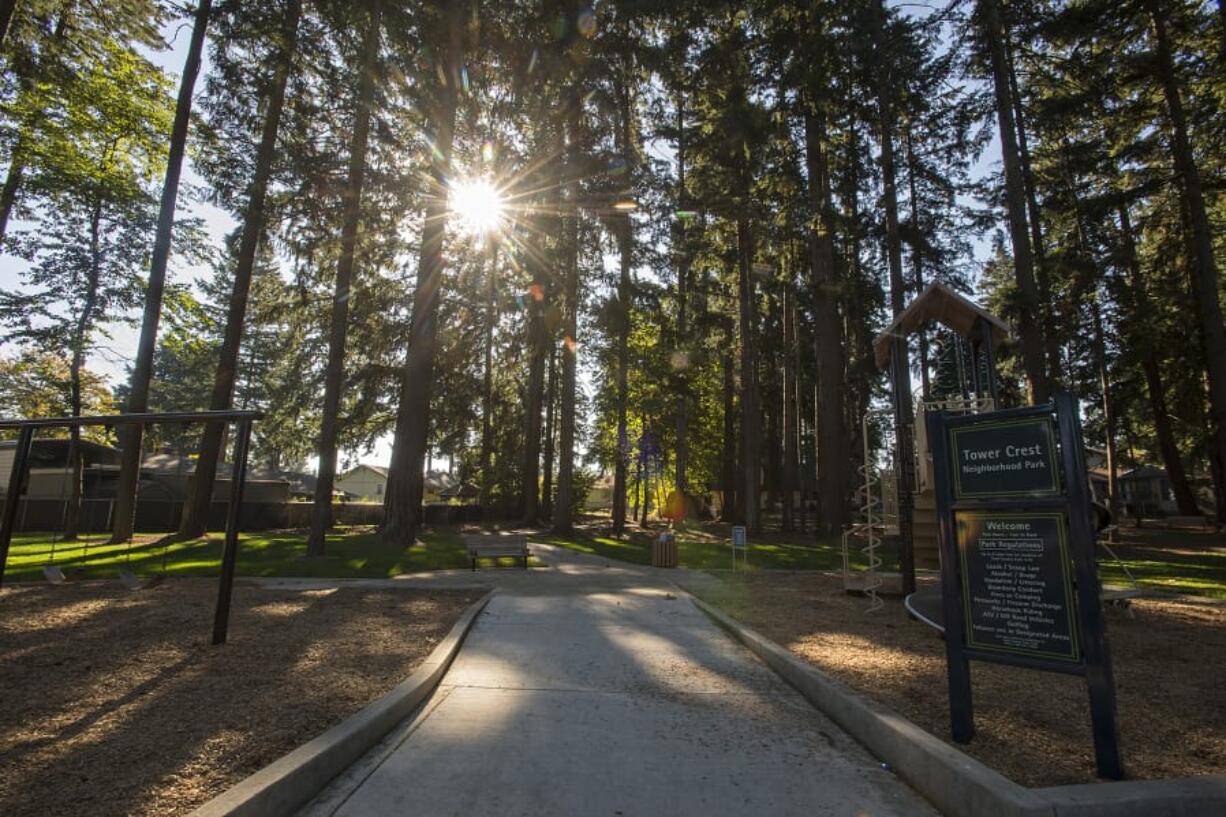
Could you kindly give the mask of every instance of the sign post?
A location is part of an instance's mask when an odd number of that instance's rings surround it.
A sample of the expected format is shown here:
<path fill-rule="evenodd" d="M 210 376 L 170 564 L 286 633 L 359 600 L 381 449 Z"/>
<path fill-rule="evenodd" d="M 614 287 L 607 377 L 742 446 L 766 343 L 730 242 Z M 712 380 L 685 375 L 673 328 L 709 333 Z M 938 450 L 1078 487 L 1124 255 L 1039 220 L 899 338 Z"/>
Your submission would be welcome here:
<path fill-rule="evenodd" d="M 928 419 L 934 466 L 952 737 L 963 744 L 974 738 L 970 659 L 1085 676 L 1088 686 L 1098 775 L 1118 780 L 1123 774 L 1119 753 L 1114 684 L 1100 598 L 1080 424 L 1074 397 L 1061 391 L 1051 405 L 956 417 L 933 412 Z"/>
<path fill-rule="evenodd" d="M 747 567 L 748 554 L 747 531 L 745 526 L 732 526 L 732 542 L 733 570 L 737 570 L 737 549 L 741 550 L 744 563 Z"/>

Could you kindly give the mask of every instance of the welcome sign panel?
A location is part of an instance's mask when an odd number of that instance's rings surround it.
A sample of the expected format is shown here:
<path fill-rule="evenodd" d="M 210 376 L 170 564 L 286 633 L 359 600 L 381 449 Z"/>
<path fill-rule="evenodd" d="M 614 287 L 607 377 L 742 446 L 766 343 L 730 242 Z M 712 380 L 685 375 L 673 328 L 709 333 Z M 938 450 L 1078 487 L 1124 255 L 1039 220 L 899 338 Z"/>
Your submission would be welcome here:
<path fill-rule="evenodd" d="M 1080 658 L 1065 520 L 1062 513 L 999 512 L 959 512 L 956 517 L 957 545 L 961 563 L 966 648 L 1012 654 L 1059 661 L 1080 662 Z"/>

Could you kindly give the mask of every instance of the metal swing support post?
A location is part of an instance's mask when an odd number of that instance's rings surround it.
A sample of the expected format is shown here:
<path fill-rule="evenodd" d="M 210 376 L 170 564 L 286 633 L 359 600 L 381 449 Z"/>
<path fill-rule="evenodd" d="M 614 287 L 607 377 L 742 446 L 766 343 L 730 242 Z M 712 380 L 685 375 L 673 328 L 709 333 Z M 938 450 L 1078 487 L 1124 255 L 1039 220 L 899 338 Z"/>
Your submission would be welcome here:
<path fill-rule="evenodd" d="M 234 447 L 230 498 L 228 508 L 224 549 L 212 640 L 213 645 L 225 644 L 227 636 L 233 584 L 238 552 L 238 538 L 241 525 L 241 514 L 252 423 L 251 419 L 239 420 Z"/>
<path fill-rule="evenodd" d="M 23 426 L 19 428 L 15 454 L 11 469 L 2 516 L 0 520 L 0 587 L 3 587 L 4 570 L 6 565 L 12 537 L 16 522 L 19 502 L 28 470 L 28 461 L 32 446 L 34 429 L 30 426 Z"/>

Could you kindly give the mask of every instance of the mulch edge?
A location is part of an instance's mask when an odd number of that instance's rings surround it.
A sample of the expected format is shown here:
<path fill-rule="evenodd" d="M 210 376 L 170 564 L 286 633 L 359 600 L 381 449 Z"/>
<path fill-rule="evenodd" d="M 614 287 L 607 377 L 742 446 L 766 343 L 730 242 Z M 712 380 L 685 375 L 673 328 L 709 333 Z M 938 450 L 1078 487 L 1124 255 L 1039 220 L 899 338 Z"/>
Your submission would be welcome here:
<path fill-rule="evenodd" d="M 722 611 L 679 587 L 678 592 L 686 596 L 718 625 L 757 656 L 815 706 L 879 758 L 889 764 L 896 773 L 943 812 L 954 817 L 974 817 L 985 814 L 1019 817 L 1156 817 L 1195 814 L 1226 813 L 1226 775 L 1142 781 L 1105 782 L 1032 789 L 1016 783 L 981 762 L 950 746 L 887 706 L 844 685 L 795 654 L 740 623 Z"/>
<path fill-rule="evenodd" d="M 491 590 L 466 609 L 448 633 L 410 676 L 391 690 L 358 712 L 238 783 L 193 811 L 189 817 L 277 817 L 294 813 L 326 787 L 328 783 L 374 746 L 399 723 L 409 716 L 439 684 L 479 614 L 497 591 Z"/>

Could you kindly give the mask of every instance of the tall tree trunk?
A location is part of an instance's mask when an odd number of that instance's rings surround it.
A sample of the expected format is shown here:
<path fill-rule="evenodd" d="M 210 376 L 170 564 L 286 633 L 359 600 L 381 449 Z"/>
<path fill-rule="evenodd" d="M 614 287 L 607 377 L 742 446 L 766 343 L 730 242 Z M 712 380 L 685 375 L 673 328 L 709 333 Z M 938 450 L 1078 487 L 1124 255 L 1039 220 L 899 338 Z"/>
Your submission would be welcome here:
<path fill-rule="evenodd" d="M 340 255 L 338 260 L 331 316 L 328 356 L 325 374 L 325 391 L 318 449 L 319 459 L 311 527 L 307 544 L 307 555 L 322 556 L 325 551 L 326 533 L 332 522 L 332 497 L 335 478 L 340 401 L 344 377 L 344 361 L 352 277 L 357 239 L 361 216 L 361 205 L 380 40 L 381 0 L 371 0 L 369 18 L 364 36 L 362 61 L 344 201 Z"/>
<path fill-rule="evenodd" d="M 33 132 L 44 116 L 43 109 L 35 109 L 28 114 L 20 125 L 10 155 L 10 163 L 3 186 L 0 190 L 0 242 L 7 234 L 7 227 L 23 181 L 27 153 L 34 136 Z M 17 75 L 18 95 L 31 93 L 36 80 L 43 75 L 45 63 L 41 57 Z M 57 15 L 51 36 L 50 52 L 60 47 L 69 30 L 71 9 L 68 4 L 64 4 Z M 4 0 L 0 10 L 0 14 L 8 13 L 8 20 L 4 23 L 6 32 L 15 6 L 15 0 Z M 5 34 L 0 31 L 0 49 Z"/>
<path fill-rule="evenodd" d="M 630 517 L 638 521 L 641 504 L 642 472 L 643 471 L 642 462 L 636 458 L 635 476 L 633 494 L 633 504 Z"/>
<path fill-rule="evenodd" d="M 102 263 L 101 240 L 101 227 L 102 205 L 101 200 L 96 200 L 92 209 L 89 228 L 90 261 L 86 281 L 85 298 L 73 329 L 70 368 L 70 411 L 72 417 L 80 417 L 82 413 L 82 373 L 85 359 L 87 339 L 95 321 Z M 76 541 L 79 533 L 82 495 L 82 456 L 80 448 L 80 426 L 74 426 L 69 429 L 70 437 L 67 458 L 71 482 L 68 503 L 65 509 L 63 541 Z"/>
<path fill-rule="evenodd" d="M 895 403 L 895 426 L 899 522 L 902 543 L 900 563 L 904 592 L 912 592 L 914 588 L 914 563 L 912 530 L 911 493 L 915 484 L 912 475 L 913 451 L 911 442 L 914 438 L 910 364 L 909 359 L 909 341 L 904 337 L 894 342 L 892 378 Z M 894 121 L 892 100 L 893 82 L 884 67 L 892 63 L 888 57 L 880 61 L 877 86 L 882 173 L 886 219 L 886 238 L 892 314 L 897 318 L 906 308 L 906 285 L 903 277 L 893 142 Z M 885 48 L 884 23 L 886 12 L 884 2 L 878 2 L 875 17 L 875 36 L 880 50 Z M 872 467 L 866 461 L 864 467 Z"/>
<path fill-rule="evenodd" d="M 432 178 L 435 188 L 426 205 L 408 349 L 402 378 L 396 427 L 385 498 L 385 523 L 382 534 L 384 541 L 410 546 L 416 542 L 421 516 L 430 421 L 430 403 L 433 386 L 438 327 L 437 311 L 444 265 L 443 249 L 447 208 L 446 184 L 449 177 L 458 98 L 464 78 L 464 18 L 461 0 L 439 0 L 435 5 L 446 27 L 445 38 L 447 45 L 438 74 L 441 82 L 437 90 L 431 117 L 434 140 Z"/>
<path fill-rule="evenodd" d="M 575 463 L 577 364 L 577 322 L 579 307 L 579 211 L 571 208 L 564 214 L 562 232 L 562 269 L 564 276 L 563 305 L 563 354 L 558 479 L 552 529 L 556 534 L 568 534 L 573 528 L 572 512 L 573 478 Z M 577 84 L 572 90 L 566 107 L 565 120 L 567 139 L 564 185 L 567 191 L 566 201 L 573 206 L 577 199 L 578 188 L 581 100 Z"/>
<path fill-rule="evenodd" d="M 541 416 L 544 399 L 544 363 L 550 338 L 545 326 L 542 302 L 534 300 L 530 305 L 527 331 L 529 346 L 529 373 L 526 385 L 525 414 L 525 438 L 521 471 L 521 485 L 520 508 L 522 521 L 529 525 L 539 524 L 541 516 L 540 493 Z M 540 284 L 534 284 L 532 289 L 535 293 L 543 291 Z"/>
<path fill-rule="evenodd" d="M 828 535 L 838 533 L 845 521 L 849 460 L 845 449 L 844 406 L 844 358 L 837 301 L 840 282 L 835 265 L 833 239 L 835 224 L 831 205 L 824 114 L 818 105 L 805 112 L 806 163 L 808 174 L 808 194 L 811 208 L 818 215 L 816 228 L 809 230 L 809 243 L 814 312 L 817 375 L 816 383 L 815 432 L 818 519 L 818 532 Z"/>
<path fill-rule="evenodd" d="M 628 345 L 632 312 L 631 297 L 630 220 L 628 215 L 618 217 L 617 232 L 620 260 L 620 274 L 617 292 L 617 315 L 618 325 L 616 375 L 616 405 L 618 454 L 615 459 L 612 505 L 612 532 L 617 535 L 624 531 L 626 519 L 627 464 L 623 453 L 628 440 L 627 419 L 628 379 Z"/>
<path fill-rule="evenodd" d="M 1226 0 L 1218 0 L 1217 4 L 1219 32 L 1219 62 L 1226 64 Z"/>
<path fill-rule="evenodd" d="M 762 489 L 766 495 L 764 514 L 772 511 L 780 502 L 782 471 L 782 389 L 780 374 L 782 366 L 782 305 L 780 297 L 769 287 L 764 287 L 767 307 L 764 326 L 759 327 L 758 336 L 762 341 L 759 351 L 761 378 L 759 385 L 760 412 L 765 428 L 764 442 L 765 450 L 761 457 L 765 467 L 760 470 L 762 477 Z"/>
<path fill-rule="evenodd" d="M 922 243 L 918 213 L 918 197 L 916 180 L 917 172 L 917 159 L 915 155 L 911 128 L 909 124 L 905 128 L 910 206 L 910 222 L 913 243 L 911 256 L 915 291 L 922 292 L 925 286 Z M 929 353 L 927 329 L 922 325 L 918 330 L 919 364 L 921 375 L 922 398 L 927 401 L 930 396 Z"/>
<path fill-rule="evenodd" d="M 653 490 L 653 483 L 652 479 L 654 463 L 650 457 L 645 457 L 642 462 L 643 486 L 643 501 L 641 509 L 641 515 L 638 521 L 640 525 L 647 525 L 652 508 Z M 642 420 L 642 426 L 644 430 L 644 437 L 649 439 L 653 437 L 647 430 L 650 426 L 645 416 Z"/>
<path fill-rule="evenodd" d="M 979 0 L 984 35 L 989 52 L 1005 176 L 1006 203 L 1020 305 L 1017 324 L 1021 337 L 1022 356 L 1032 403 L 1047 402 L 1051 393 L 1050 381 L 1045 363 L 1045 341 L 1042 327 L 1040 297 L 1037 289 L 1025 207 L 1025 196 L 1004 46 L 1004 32 L 1001 19 L 999 0 Z"/>
<path fill-rule="evenodd" d="M 553 476 L 555 464 L 555 450 L 558 385 L 557 380 L 557 347 L 552 345 L 548 353 L 549 357 L 544 446 L 541 485 L 542 483 L 541 518 L 552 518 L 553 504 Z"/>
<path fill-rule="evenodd" d="M 0 190 L 0 241 L 7 235 L 7 227 L 16 202 L 17 194 L 23 180 L 25 166 L 24 153 L 26 148 L 20 134 L 11 154 L 10 164 L 6 174 L 4 185 Z"/>
<path fill-rule="evenodd" d="M 848 121 L 846 132 L 846 170 L 843 194 L 844 218 L 849 226 L 844 239 L 843 270 L 847 283 L 845 288 L 846 296 L 843 308 L 842 342 L 844 346 L 844 377 L 848 386 L 844 397 L 844 427 L 848 429 L 852 442 L 858 436 L 862 418 L 867 410 L 871 397 L 872 384 L 877 378 L 872 346 L 874 337 L 870 328 L 874 319 L 865 297 L 865 280 L 862 258 L 862 242 L 864 234 L 859 207 L 860 171 L 860 128 L 854 118 Z M 856 443 L 844 446 L 844 454 L 857 450 Z"/>
<path fill-rule="evenodd" d="M 794 528 L 793 513 L 797 476 L 797 447 L 798 443 L 796 389 L 796 310 L 791 269 L 784 287 L 782 356 L 783 360 L 782 404 L 783 420 L 783 465 L 781 530 L 790 531 Z"/>
<path fill-rule="evenodd" d="M 750 532 L 760 532 L 760 444 L 762 425 L 758 381 L 756 339 L 756 293 L 753 279 L 754 239 L 746 204 L 742 204 L 737 221 L 737 237 L 738 259 L 741 401 L 741 464 L 743 475 L 744 522 Z M 743 199 L 748 197 L 747 187 L 743 186 L 741 192 Z"/>
<path fill-rule="evenodd" d="M 1128 278 L 1131 345 L 1138 350 L 1159 451 L 1181 514 L 1192 515 L 1199 512 L 1171 425 L 1161 368 L 1150 328 L 1149 317 L 1153 314 L 1133 237 L 1133 229 L 1127 206 L 1120 203 L 1118 207 L 1121 238 Z"/>
<path fill-rule="evenodd" d="M 1035 268 L 1036 280 L 1042 317 L 1046 357 L 1050 379 L 1054 384 L 1060 381 L 1063 370 L 1057 326 L 1057 319 L 1043 237 L 1041 216 L 1037 198 L 1037 189 L 1032 169 L 1025 115 L 1020 93 L 1011 41 L 1006 31 L 1004 41 L 1011 100 L 1016 125 L 1022 181 L 1024 189 Z"/>
<path fill-rule="evenodd" d="M 894 120 L 891 94 L 893 90 L 891 73 L 886 68 L 891 63 L 885 51 L 884 19 L 886 15 L 884 0 L 879 0 L 874 15 L 874 38 L 880 55 L 876 89 L 879 119 L 879 134 L 881 149 L 880 163 L 881 167 L 886 234 L 886 242 L 890 287 L 890 299 L 893 316 L 897 316 L 906 308 L 906 286 L 903 273 L 894 149 L 893 142 Z"/>
<path fill-rule="evenodd" d="M 1085 213 L 1078 190 L 1078 183 L 1073 169 L 1069 166 L 1068 157 L 1071 147 L 1064 139 L 1060 163 L 1065 186 L 1073 204 L 1076 249 L 1083 261 L 1080 271 L 1075 277 L 1069 298 L 1073 315 L 1078 313 L 1077 305 L 1088 295 L 1090 299 L 1093 336 L 1091 342 L 1091 349 L 1099 376 L 1105 425 L 1106 461 L 1108 476 L 1108 505 L 1112 518 L 1119 517 L 1117 442 L 1118 422 L 1109 373 L 1098 283 L 1101 276 L 1093 260 L 1094 252 L 1091 248 Z M 1053 367 L 1053 377 L 1059 371 Z"/>
<path fill-rule="evenodd" d="M 1098 369 L 1105 426 L 1107 470 L 1108 474 L 1108 504 L 1113 520 L 1118 520 L 1120 513 L 1118 482 L 1118 459 L 1117 452 L 1118 420 L 1112 392 L 1106 353 L 1104 330 L 1099 299 L 1096 293 L 1091 305 L 1094 336 L 1093 345 L 1096 367 Z"/>
<path fill-rule="evenodd" d="M 1205 353 L 1211 423 L 1209 458 L 1217 460 L 1219 469 L 1226 464 L 1226 337 L 1220 300 L 1219 275 L 1214 254 L 1213 240 L 1198 169 L 1189 138 L 1179 81 L 1167 32 L 1163 4 L 1157 0 L 1146 0 L 1153 26 L 1157 58 L 1154 65 L 1167 105 L 1171 128 L 1172 152 L 1176 171 L 1182 181 L 1182 197 L 1191 228 L 1188 235 L 1189 249 L 1192 259 L 1194 292 L 1198 305 Z M 1226 521 L 1226 507 L 1220 503 L 1217 511 L 1219 520 Z M 1221 481 L 1216 479 L 1219 493 L 1224 493 Z"/>
<path fill-rule="evenodd" d="M 728 344 L 722 356 L 723 378 L 723 442 L 721 464 L 721 488 L 722 492 L 721 521 L 730 523 L 739 522 L 736 485 L 737 479 L 736 451 L 737 431 L 735 398 L 736 390 L 733 351 L 735 340 L 729 330 Z"/>
<path fill-rule="evenodd" d="M 629 338 L 632 330 L 633 308 L 632 257 L 633 237 L 633 225 L 629 212 L 615 217 L 615 225 L 618 247 L 620 272 L 617 293 L 617 316 L 618 320 L 616 390 L 617 437 L 619 450 L 627 436 L 627 402 L 628 398 Z M 618 127 L 615 140 L 616 148 L 623 158 L 626 178 L 632 180 L 634 153 L 632 142 L 632 132 L 629 75 L 627 68 L 623 64 L 622 75 L 617 83 L 616 92 L 618 99 Z M 626 518 L 626 462 L 620 451 L 615 460 L 612 517 L 612 531 L 615 535 L 624 532 Z"/>
<path fill-rule="evenodd" d="M 486 299 L 484 319 L 482 421 L 480 463 L 481 477 L 480 505 L 486 511 L 490 506 L 493 483 L 492 461 L 494 444 L 493 423 L 493 378 L 492 369 L 494 333 L 498 318 L 497 291 L 497 246 L 493 237 L 489 237 L 486 277 Z"/>
<path fill-rule="evenodd" d="M 276 146 L 286 87 L 294 58 L 302 5 L 300 0 L 287 0 L 277 59 L 277 65 L 269 91 L 254 174 L 251 182 L 224 334 L 209 407 L 213 410 L 228 410 L 232 404 L 248 301 L 257 251 L 264 225 L 265 205 L 268 183 L 276 153 Z M 193 539 L 204 534 L 211 505 L 217 466 L 220 460 L 225 423 L 211 423 L 205 426 L 195 472 L 193 489 L 187 499 L 180 524 L 179 536 Z"/>
<path fill-rule="evenodd" d="M 179 89 L 147 287 L 141 328 L 127 405 L 128 413 L 146 413 L 168 261 L 172 247 L 172 235 L 178 190 L 186 144 L 194 88 L 199 70 L 205 34 L 211 8 L 211 0 L 199 0 L 195 14 L 192 36 Z M 133 532 L 143 444 L 144 426 L 132 425 L 121 430 L 123 445 L 121 468 L 114 507 L 111 543 L 123 543 L 131 539 Z"/>
<path fill-rule="evenodd" d="M 17 3 L 17 0 L 0 0 L 0 50 L 2 50 L 9 30 Z"/>
<path fill-rule="evenodd" d="M 686 190 L 685 92 L 679 89 L 677 95 L 677 117 L 678 211 L 686 214 L 677 218 L 674 234 L 679 242 L 677 282 L 677 330 L 673 363 L 677 380 L 676 403 L 676 434 L 675 489 L 684 496 L 688 494 L 689 435 L 689 420 L 688 416 L 690 352 L 688 318 L 688 298 L 692 259 L 688 242 L 688 199 Z"/>

